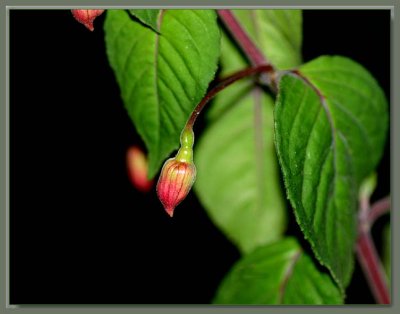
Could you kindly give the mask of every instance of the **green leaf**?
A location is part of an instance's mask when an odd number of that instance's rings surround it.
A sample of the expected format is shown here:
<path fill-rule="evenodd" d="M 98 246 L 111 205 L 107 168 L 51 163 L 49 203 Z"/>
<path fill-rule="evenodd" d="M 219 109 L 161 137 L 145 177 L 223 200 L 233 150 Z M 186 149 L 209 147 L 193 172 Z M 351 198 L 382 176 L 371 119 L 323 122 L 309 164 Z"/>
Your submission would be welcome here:
<path fill-rule="evenodd" d="M 286 227 L 286 212 L 277 167 L 275 149 L 272 143 L 273 138 L 272 113 L 272 98 L 265 94 L 259 95 L 260 91 L 255 88 L 253 78 L 247 78 L 236 82 L 233 86 L 223 90 L 216 97 L 207 113 L 208 121 L 215 121 L 210 130 L 204 134 L 204 138 L 196 149 L 195 157 L 198 170 L 198 175 L 195 189 L 202 203 L 208 212 L 210 217 L 240 249 L 244 253 L 249 252 L 257 246 L 274 241 L 281 237 Z M 221 75 L 225 76 L 248 66 L 244 57 L 231 40 L 223 32 L 221 40 Z M 256 112 L 257 101 L 261 104 L 262 116 Z M 260 120 L 263 127 L 255 129 L 256 119 Z M 223 142 L 223 151 L 214 148 L 220 146 Z M 247 172 L 246 176 L 240 177 L 242 172 Z M 218 166 L 207 166 L 216 162 Z M 264 143 L 256 145 L 257 141 Z M 257 150 L 256 146 L 263 147 Z"/>
<path fill-rule="evenodd" d="M 364 200 L 369 200 L 374 191 L 375 191 L 377 183 L 377 176 L 376 172 L 374 172 L 371 174 L 365 179 L 362 182 L 359 189 L 359 200 L 366 199 Z"/>
<path fill-rule="evenodd" d="M 251 38 L 256 43 L 259 48 L 266 56 L 271 63 L 279 69 L 286 69 L 294 67 L 301 64 L 302 23 L 302 15 L 301 10 L 283 10 L 271 9 L 267 10 L 263 9 L 261 10 L 233 10 L 234 14 L 241 23 Z"/>
<path fill-rule="evenodd" d="M 289 74 L 282 77 L 277 102 L 275 108 L 275 139 L 288 197 L 294 209 L 296 218 L 305 236 L 311 244 L 314 252 L 319 261 L 328 268 L 343 291 L 351 279 L 354 261 L 353 250 L 356 237 L 356 223 L 357 193 L 359 185 L 364 178 L 374 170 L 382 154 L 387 130 L 387 105 L 383 92 L 371 75 L 363 68 L 355 62 L 343 57 L 321 57 L 303 66 L 299 70 L 304 79 L 297 75 Z"/>
<path fill-rule="evenodd" d="M 319 271 L 310 256 L 305 253 L 294 238 L 286 238 L 278 242 L 257 249 L 237 262 L 224 279 L 218 290 L 213 303 L 220 304 L 343 304 L 343 298 L 339 290 L 329 275 Z"/>
<path fill-rule="evenodd" d="M 356 179 L 357 185 L 375 169 L 382 156 L 388 128 L 388 105 L 383 91 L 369 72 L 360 65 L 348 58 L 337 56 L 324 56 L 302 66 L 300 70 L 328 100 L 329 108 L 337 125 L 338 131 L 344 130 L 353 160 L 354 172 Z"/>
<path fill-rule="evenodd" d="M 204 95 L 210 82 L 215 75 L 220 47 L 220 35 L 214 10 L 166 10 L 159 14 L 160 34 L 132 19 L 126 11 L 120 10 L 108 10 L 105 25 L 107 53 L 111 66 L 115 72 L 128 113 L 145 143 L 149 152 L 149 177 L 153 177 L 159 169 L 163 161 L 173 150 L 178 148 L 180 134 L 191 112 Z"/>
<path fill-rule="evenodd" d="M 157 32 L 159 31 L 159 27 L 158 23 L 159 19 L 159 15 L 162 10 L 156 9 L 130 9 L 129 12 L 134 16 L 138 18 L 141 22 L 150 27 Z"/>
<path fill-rule="evenodd" d="M 213 222 L 225 232 L 229 239 L 239 246 L 241 251 L 247 253 L 260 245 L 274 241 L 282 236 L 286 223 L 286 213 L 279 181 L 278 165 L 275 153 L 273 139 L 273 102 L 272 98 L 258 89 L 254 89 L 232 104 L 232 108 L 216 121 L 205 131 L 196 147 L 194 156 L 198 174 L 195 185 L 196 192 Z"/>

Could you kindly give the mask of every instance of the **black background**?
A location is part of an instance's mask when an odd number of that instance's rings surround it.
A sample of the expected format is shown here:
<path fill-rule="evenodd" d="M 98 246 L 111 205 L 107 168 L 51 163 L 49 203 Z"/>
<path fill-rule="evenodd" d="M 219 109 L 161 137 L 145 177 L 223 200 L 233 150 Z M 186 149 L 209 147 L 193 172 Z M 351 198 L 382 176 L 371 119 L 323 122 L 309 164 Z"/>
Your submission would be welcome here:
<path fill-rule="evenodd" d="M 139 193 L 131 185 L 126 174 L 125 155 L 127 148 L 133 144 L 143 145 L 127 115 L 119 95 L 119 90 L 105 55 L 103 24 L 104 14 L 96 20 L 94 33 L 90 32 L 74 20 L 68 10 L 17 11 L 13 9 L 10 14 L 10 76 L 11 96 L 10 111 L 11 259 L 11 304 L 46 304 L 115 303 L 120 304 L 209 303 L 220 281 L 239 256 L 238 251 L 210 221 L 193 193 L 179 206 L 173 219 L 168 216 L 155 196 L 155 190 L 148 194 Z M 390 11 L 305 10 L 303 16 L 304 35 L 303 50 L 304 61 L 308 61 L 322 54 L 338 54 L 350 57 L 362 64 L 376 77 L 389 99 L 390 89 Z M 357 263 L 356 270 L 348 292 L 347 303 L 373 303 L 372 297 Z M 379 169 L 379 186 L 373 199 L 389 194 L 389 140 Z M 385 217 L 379 220 L 373 231 L 378 247 L 383 224 L 389 219 Z M 291 212 L 289 233 L 302 238 Z M 198 137 L 202 130 L 201 123 L 196 129 Z"/>

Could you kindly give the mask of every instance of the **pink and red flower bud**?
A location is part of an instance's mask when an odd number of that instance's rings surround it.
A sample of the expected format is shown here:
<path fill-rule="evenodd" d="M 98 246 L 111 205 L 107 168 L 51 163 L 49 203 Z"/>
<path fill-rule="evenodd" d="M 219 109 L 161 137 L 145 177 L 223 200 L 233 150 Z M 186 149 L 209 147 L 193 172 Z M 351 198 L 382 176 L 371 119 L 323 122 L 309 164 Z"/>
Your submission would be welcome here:
<path fill-rule="evenodd" d="M 74 17 L 77 21 L 81 23 L 85 26 L 91 31 L 95 30 L 94 29 L 93 23 L 96 17 L 100 15 L 105 11 L 103 10 L 98 10 L 94 9 L 90 10 L 82 10 L 76 9 L 78 10 L 71 10 L 72 13 Z"/>
<path fill-rule="evenodd" d="M 148 179 L 147 174 L 148 176 L 148 162 L 145 154 L 138 146 L 133 146 L 128 149 L 127 154 L 127 161 L 128 175 L 133 186 L 137 189 L 142 192 L 148 192 L 152 188 L 154 181 Z"/>
<path fill-rule="evenodd" d="M 186 198 L 196 178 L 196 167 L 192 162 L 180 161 L 175 158 L 171 158 L 166 161 L 162 169 L 157 185 L 157 194 L 167 213 L 172 217 L 175 208 L 180 202 Z"/>

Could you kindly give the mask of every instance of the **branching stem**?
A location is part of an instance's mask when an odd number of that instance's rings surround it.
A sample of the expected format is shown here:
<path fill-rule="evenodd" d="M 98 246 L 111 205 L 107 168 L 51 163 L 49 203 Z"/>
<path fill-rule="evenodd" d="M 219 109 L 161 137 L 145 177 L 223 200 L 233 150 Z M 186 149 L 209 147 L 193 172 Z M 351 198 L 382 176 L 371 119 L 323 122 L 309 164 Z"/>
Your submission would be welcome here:
<path fill-rule="evenodd" d="M 275 93 L 277 89 L 275 79 L 276 81 L 276 71 L 274 67 L 261 51 L 259 49 L 238 21 L 230 10 L 222 10 L 217 10 L 217 11 L 220 18 L 226 27 L 250 62 L 253 66 L 266 65 L 272 66 L 270 71 L 264 75 L 266 76 L 261 76 L 261 81 L 271 88 Z"/>
<path fill-rule="evenodd" d="M 274 69 L 269 65 L 260 65 L 258 66 L 252 67 L 236 72 L 233 74 L 220 81 L 215 87 L 211 89 L 201 101 L 195 108 L 186 124 L 185 129 L 192 129 L 197 117 L 200 113 L 206 104 L 219 92 L 238 80 L 255 74 L 264 73 L 270 73 Z"/>
<path fill-rule="evenodd" d="M 391 196 L 388 196 L 376 202 L 371 206 L 368 217 L 369 224 L 372 226 L 377 219 L 383 215 L 389 212 L 391 204 L 390 197 Z"/>

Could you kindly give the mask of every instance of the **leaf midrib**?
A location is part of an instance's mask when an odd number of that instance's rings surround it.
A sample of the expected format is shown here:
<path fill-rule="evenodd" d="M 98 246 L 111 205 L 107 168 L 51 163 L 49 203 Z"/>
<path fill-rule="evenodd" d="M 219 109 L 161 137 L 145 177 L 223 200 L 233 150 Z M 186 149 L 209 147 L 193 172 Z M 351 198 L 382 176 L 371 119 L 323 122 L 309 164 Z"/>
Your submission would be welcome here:
<path fill-rule="evenodd" d="M 300 258 L 303 251 L 299 249 L 291 258 L 291 260 L 286 270 L 282 281 L 279 287 L 278 300 L 279 298 L 279 304 L 283 304 L 285 293 L 286 288 L 289 281 L 293 273 L 295 266 Z"/>
<path fill-rule="evenodd" d="M 156 34 L 155 46 L 154 59 L 155 68 L 154 81 L 154 86 L 157 108 L 156 112 L 158 124 L 157 122 L 157 143 L 156 142 L 157 151 L 160 152 L 161 147 L 160 135 L 161 125 L 160 118 L 161 114 L 160 113 L 161 109 L 160 104 L 160 99 L 158 83 L 159 70 L 158 65 L 158 59 L 159 47 L 160 35 L 157 31 Z M 162 23 L 165 10 L 161 9 L 158 16 L 157 21 L 157 28 L 161 34 L 161 25 Z"/>
<path fill-rule="evenodd" d="M 256 209 L 256 213 L 261 213 L 263 208 L 263 194 L 265 190 L 264 163 L 264 141 L 263 132 L 264 128 L 263 121 L 263 107 L 261 102 L 262 98 L 262 90 L 256 87 L 252 91 L 252 97 L 254 102 L 253 111 L 254 144 L 255 164 L 255 174 L 257 185 L 257 197 L 258 201 L 255 205 Z"/>
<path fill-rule="evenodd" d="M 290 72 L 299 78 L 315 92 L 319 98 L 320 102 L 324 109 L 331 129 L 332 139 L 331 145 L 333 146 L 332 152 L 333 156 L 333 177 L 332 181 L 336 183 L 337 177 L 337 156 L 336 152 L 337 148 L 336 141 L 336 131 L 331 114 L 324 95 L 322 93 L 309 79 L 300 72 L 296 71 Z M 318 238 L 314 233 L 312 228 L 309 227 L 305 229 L 312 237 L 310 237 L 310 242 L 313 247 L 318 243 Z M 336 273 L 332 269 L 331 265 L 325 265 L 330 271 L 333 277 L 338 284 L 341 290 L 344 290 L 343 285 L 341 281 L 336 277 Z M 318 250 L 314 250 L 316 255 L 320 258 L 317 258 L 322 262 L 321 256 Z M 336 185 L 334 185 L 332 195 L 335 195 L 336 191 Z M 328 253 L 325 251 L 322 252 L 326 255 Z M 302 187 L 304 184 L 304 180 L 302 180 Z M 321 249 L 321 244 L 317 246 Z"/>

